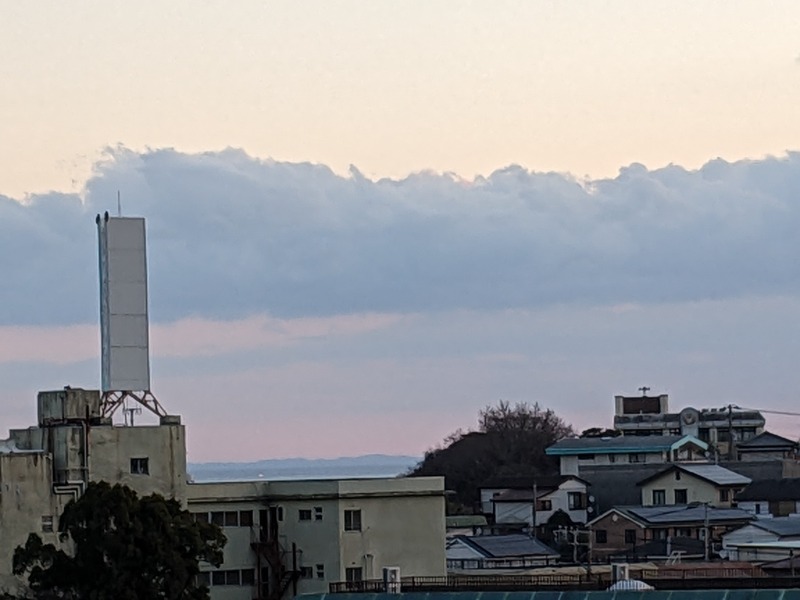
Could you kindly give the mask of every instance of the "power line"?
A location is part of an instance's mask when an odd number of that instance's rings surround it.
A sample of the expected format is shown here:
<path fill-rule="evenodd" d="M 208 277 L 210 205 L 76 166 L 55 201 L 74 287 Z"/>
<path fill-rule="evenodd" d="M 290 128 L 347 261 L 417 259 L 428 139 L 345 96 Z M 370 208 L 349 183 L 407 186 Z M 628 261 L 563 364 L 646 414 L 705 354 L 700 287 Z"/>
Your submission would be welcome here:
<path fill-rule="evenodd" d="M 799 416 L 800 418 L 800 413 L 796 412 L 779 411 L 763 409 L 755 408 L 742 407 L 743 410 L 749 410 L 756 411 L 769 414 L 775 414 L 789 416 Z"/>

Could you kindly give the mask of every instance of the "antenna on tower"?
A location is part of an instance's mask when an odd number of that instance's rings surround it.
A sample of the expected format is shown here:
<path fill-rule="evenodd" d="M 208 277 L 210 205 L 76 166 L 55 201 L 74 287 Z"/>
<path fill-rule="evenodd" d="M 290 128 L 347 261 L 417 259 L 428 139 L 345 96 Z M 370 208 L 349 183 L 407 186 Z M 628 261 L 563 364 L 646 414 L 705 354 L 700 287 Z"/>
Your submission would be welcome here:
<path fill-rule="evenodd" d="M 122 216 L 121 205 L 121 197 L 120 190 L 117 190 L 117 200 L 118 216 L 120 217 Z"/>

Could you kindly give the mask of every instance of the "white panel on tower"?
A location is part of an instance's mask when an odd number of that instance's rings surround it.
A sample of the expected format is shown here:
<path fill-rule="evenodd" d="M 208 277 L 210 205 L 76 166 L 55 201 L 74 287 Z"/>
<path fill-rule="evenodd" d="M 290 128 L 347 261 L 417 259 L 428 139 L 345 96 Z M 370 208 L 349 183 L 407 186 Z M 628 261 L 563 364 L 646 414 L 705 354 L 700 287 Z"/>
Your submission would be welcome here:
<path fill-rule="evenodd" d="M 107 213 L 97 217 L 99 244 L 101 336 L 102 346 L 102 392 L 134 391 L 141 392 L 150 391 L 148 314 L 145 222 L 143 218 L 111 217 Z"/>

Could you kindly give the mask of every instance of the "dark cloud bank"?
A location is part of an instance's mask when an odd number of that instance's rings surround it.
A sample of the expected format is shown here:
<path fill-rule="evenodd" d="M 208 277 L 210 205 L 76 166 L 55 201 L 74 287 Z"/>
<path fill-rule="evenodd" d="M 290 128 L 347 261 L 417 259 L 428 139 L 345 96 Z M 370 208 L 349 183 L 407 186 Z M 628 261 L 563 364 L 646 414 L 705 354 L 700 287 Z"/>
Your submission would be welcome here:
<path fill-rule="evenodd" d="M 525 308 L 563 303 L 585 305 L 636 302 L 648 303 L 716 299 L 747 295 L 793 295 L 800 286 L 800 154 L 732 163 L 715 159 L 695 172 L 672 166 L 652 171 L 638 164 L 622 169 L 615 179 L 580 182 L 560 174 L 531 172 L 513 166 L 468 183 L 448 175 L 420 173 L 401 180 L 370 181 L 354 169 L 349 177 L 338 176 L 324 166 L 256 160 L 239 151 L 189 155 L 166 149 L 138 154 L 119 148 L 97 167 L 82 196 L 44 193 L 20 202 L 0 195 L 0 324 L 59 324 L 94 321 L 97 317 L 95 213 L 116 210 L 116 190 L 122 191 L 123 213 L 148 217 L 152 318 L 163 321 L 190 315 L 230 318 L 266 311 L 279 316 L 327 315 L 365 311 L 418 311 Z"/>

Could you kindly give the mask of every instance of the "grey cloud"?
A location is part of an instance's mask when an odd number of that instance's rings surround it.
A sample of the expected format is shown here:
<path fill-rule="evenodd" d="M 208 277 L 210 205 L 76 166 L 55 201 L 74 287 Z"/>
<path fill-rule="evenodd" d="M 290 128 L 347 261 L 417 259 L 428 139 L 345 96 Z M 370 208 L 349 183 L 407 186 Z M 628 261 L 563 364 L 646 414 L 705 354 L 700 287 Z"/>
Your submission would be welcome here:
<path fill-rule="evenodd" d="M 124 212 L 148 217 L 151 313 L 159 321 L 193 314 L 226 319 L 264 311 L 280 316 L 325 315 L 365 311 L 425 312 L 458 309 L 527 308 L 567 303 L 586 306 L 628 302 L 643 303 L 717 299 L 747 295 L 792 295 L 800 288 L 800 154 L 732 163 L 714 159 L 695 172 L 673 166 L 651 171 L 636 163 L 621 170 L 617 178 L 584 182 L 560 174 L 534 173 L 514 165 L 468 183 L 450 175 L 419 173 L 402 180 L 368 180 L 354 168 L 343 178 L 324 166 L 257 160 L 238 150 L 189 155 L 170 150 L 155 150 L 140 154 L 117 148 L 97 167 L 82 196 L 54 194 L 32 197 L 25 205 L 0 195 L 0 267 L 5 285 L 0 289 L 0 324 L 85 322 L 96 320 L 97 306 L 94 213 L 116 209 L 116 191 L 121 189 Z"/>

